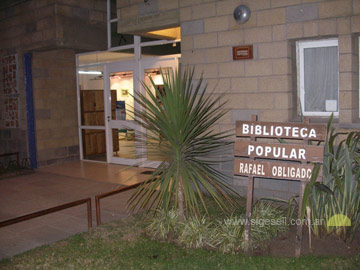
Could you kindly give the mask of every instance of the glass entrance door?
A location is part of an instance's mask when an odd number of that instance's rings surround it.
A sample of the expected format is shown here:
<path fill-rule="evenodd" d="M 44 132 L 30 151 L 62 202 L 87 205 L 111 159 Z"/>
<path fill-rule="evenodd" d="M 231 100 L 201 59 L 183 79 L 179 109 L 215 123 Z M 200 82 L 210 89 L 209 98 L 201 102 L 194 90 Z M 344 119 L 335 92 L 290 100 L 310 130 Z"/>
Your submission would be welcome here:
<path fill-rule="evenodd" d="M 107 148 L 107 162 L 126 165 L 136 165 L 144 167 L 156 167 L 161 163 L 162 159 L 157 153 L 147 152 L 146 142 L 138 143 L 137 137 L 139 133 L 143 133 L 148 132 L 139 125 L 135 123 L 132 112 L 134 109 L 140 109 L 134 100 L 134 97 L 138 91 L 145 93 L 139 78 L 146 83 L 150 83 L 149 76 L 158 81 L 160 68 L 164 70 L 174 70 L 177 65 L 177 57 L 166 57 L 146 58 L 137 62 L 133 61 L 125 61 L 108 64 L 105 65 L 105 88 L 106 112 Z M 159 81 L 159 87 L 161 87 L 161 82 Z"/>
<path fill-rule="evenodd" d="M 135 67 L 134 61 L 123 61 L 105 65 L 105 76 L 106 80 L 105 85 L 106 93 L 105 97 L 107 106 L 106 111 L 107 149 L 107 162 L 128 165 L 136 165 L 137 163 L 141 164 L 145 159 L 141 154 L 142 149 L 136 146 L 136 137 L 137 131 L 141 131 L 141 127 L 135 123 L 132 113 L 134 106 L 134 94 L 138 88 L 138 84 L 134 78 L 139 78 L 138 73 Z"/>
<path fill-rule="evenodd" d="M 106 134 L 104 110 L 104 100 L 103 67 L 102 65 L 92 65 L 84 67 L 78 67 L 78 89 L 79 111 L 79 128 L 80 138 L 82 143 L 81 148 L 81 155 L 82 159 L 92 161 L 106 161 L 106 152 L 107 154 L 105 135 Z"/>
<path fill-rule="evenodd" d="M 136 72 L 134 61 L 123 61 L 105 65 L 105 76 L 106 80 L 105 85 L 106 93 L 105 97 L 106 101 L 106 110 L 107 150 L 107 162 L 128 165 L 136 165 L 137 163 L 141 164 L 144 160 L 140 153 L 142 150 L 138 147 L 136 147 L 136 135 L 137 131 L 141 131 L 141 127 L 134 122 L 132 113 L 131 112 L 135 106 L 134 101 L 134 93 L 138 88 L 138 84 L 134 78 L 139 78 L 137 70 Z"/>
<path fill-rule="evenodd" d="M 142 59 L 142 72 L 141 76 L 145 84 L 150 87 L 153 95 L 157 97 L 159 93 L 162 95 L 166 95 L 166 92 L 164 90 L 164 84 L 162 79 L 161 72 L 164 74 L 175 71 L 178 66 L 178 58 L 173 56 L 163 56 L 165 57 L 148 58 Z M 146 144 L 147 145 L 146 152 L 146 161 L 144 162 L 144 166 L 147 167 L 155 168 L 160 165 L 161 162 L 165 161 L 162 153 L 164 153 L 166 143 L 162 141 L 166 138 L 162 138 L 161 135 L 153 134 L 149 135 Z M 150 79 L 154 82 L 155 86 L 153 86 Z M 154 136 L 157 136 L 158 138 L 154 140 Z M 156 87 L 158 91 L 154 89 Z M 151 131 L 145 131 L 148 133 Z"/>

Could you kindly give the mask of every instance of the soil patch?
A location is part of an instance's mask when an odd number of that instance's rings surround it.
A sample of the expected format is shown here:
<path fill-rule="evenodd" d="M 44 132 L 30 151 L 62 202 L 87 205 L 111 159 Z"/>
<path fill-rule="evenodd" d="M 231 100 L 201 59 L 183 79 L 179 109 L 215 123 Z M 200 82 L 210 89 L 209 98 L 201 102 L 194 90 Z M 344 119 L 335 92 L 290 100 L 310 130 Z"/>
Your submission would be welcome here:
<path fill-rule="evenodd" d="M 347 257 L 350 256 L 360 254 L 360 237 L 359 232 L 357 232 L 353 241 L 351 242 L 345 242 L 337 237 L 331 235 L 320 237 L 312 237 L 312 252 L 310 251 L 309 246 L 308 230 L 306 226 L 303 229 L 303 238 L 301 250 L 301 255 L 306 255 L 337 256 Z M 258 256 L 267 255 L 279 257 L 294 257 L 295 253 L 295 249 L 296 227 L 292 226 L 286 234 L 273 239 L 253 250 L 253 255 Z"/>

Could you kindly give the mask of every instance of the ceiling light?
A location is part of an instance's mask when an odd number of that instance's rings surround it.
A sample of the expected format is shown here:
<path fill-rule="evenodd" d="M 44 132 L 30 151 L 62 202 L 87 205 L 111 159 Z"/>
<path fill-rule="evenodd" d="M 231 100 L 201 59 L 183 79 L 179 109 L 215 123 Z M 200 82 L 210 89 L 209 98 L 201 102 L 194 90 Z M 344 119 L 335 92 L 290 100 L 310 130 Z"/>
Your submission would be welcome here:
<path fill-rule="evenodd" d="M 153 81 L 155 85 L 164 85 L 164 84 L 163 80 L 162 75 L 154 75 L 156 76 L 152 76 Z"/>
<path fill-rule="evenodd" d="M 83 71 L 79 70 L 78 73 L 78 74 L 82 74 L 97 75 L 102 75 L 102 72 L 98 71 Z"/>

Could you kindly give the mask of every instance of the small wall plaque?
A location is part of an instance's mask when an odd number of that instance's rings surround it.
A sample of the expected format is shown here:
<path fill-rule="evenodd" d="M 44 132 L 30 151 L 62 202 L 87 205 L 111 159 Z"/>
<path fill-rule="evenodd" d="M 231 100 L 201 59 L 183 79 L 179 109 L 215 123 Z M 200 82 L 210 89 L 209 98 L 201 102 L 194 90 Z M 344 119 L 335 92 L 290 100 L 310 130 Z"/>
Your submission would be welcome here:
<path fill-rule="evenodd" d="M 253 45 L 247 45 L 243 46 L 233 47 L 233 60 L 240 60 L 249 59 L 253 59 Z"/>

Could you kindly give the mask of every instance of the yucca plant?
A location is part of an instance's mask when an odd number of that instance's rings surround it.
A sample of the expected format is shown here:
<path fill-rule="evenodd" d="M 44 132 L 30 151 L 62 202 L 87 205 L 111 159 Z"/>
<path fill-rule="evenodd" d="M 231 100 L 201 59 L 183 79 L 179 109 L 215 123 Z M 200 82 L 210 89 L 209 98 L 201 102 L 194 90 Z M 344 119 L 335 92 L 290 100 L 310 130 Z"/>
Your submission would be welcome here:
<path fill-rule="evenodd" d="M 220 161 L 219 157 L 226 148 L 231 148 L 232 143 L 228 138 L 232 135 L 228 133 L 217 132 L 214 126 L 225 114 L 224 103 L 220 97 L 207 92 L 206 86 L 201 79 L 195 82 L 193 78 L 194 70 L 187 69 L 181 75 L 179 71 L 161 72 L 164 83 L 164 91 L 160 92 L 152 80 L 150 85 L 143 83 L 145 93 L 138 92 L 134 99 L 142 108 L 134 111 L 135 121 L 143 127 L 147 132 L 141 132 L 136 135 L 139 144 L 146 144 L 148 153 L 155 153 L 163 160 L 159 167 L 153 173 L 149 180 L 139 187 L 129 200 L 129 205 L 132 210 L 142 208 L 146 210 L 162 208 L 166 211 L 174 207 L 179 210 L 179 218 L 184 219 L 185 213 L 198 214 L 201 207 L 207 209 L 203 196 L 204 193 L 212 197 L 222 209 L 226 209 L 226 200 L 231 201 L 228 194 L 234 192 L 230 186 L 226 184 L 227 177 L 214 168 Z"/>

